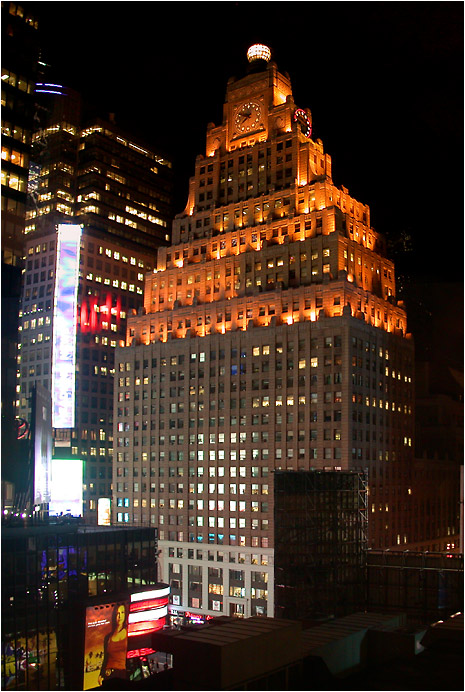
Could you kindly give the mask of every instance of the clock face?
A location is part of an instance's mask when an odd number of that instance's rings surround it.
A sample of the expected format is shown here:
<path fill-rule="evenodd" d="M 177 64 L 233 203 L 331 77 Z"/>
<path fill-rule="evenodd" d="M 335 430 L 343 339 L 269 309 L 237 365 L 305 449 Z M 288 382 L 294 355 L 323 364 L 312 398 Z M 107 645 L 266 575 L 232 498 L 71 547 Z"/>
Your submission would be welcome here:
<path fill-rule="evenodd" d="M 235 131 L 239 134 L 245 134 L 257 129 L 258 127 L 262 125 L 262 109 L 259 103 L 253 101 L 249 101 L 240 106 L 234 118 Z"/>
<path fill-rule="evenodd" d="M 303 109 L 296 109 L 294 113 L 293 119 L 295 123 L 299 123 L 301 130 L 302 134 L 307 138 L 311 138 L 312 127 L 309 119 L 306 113 Z"/>

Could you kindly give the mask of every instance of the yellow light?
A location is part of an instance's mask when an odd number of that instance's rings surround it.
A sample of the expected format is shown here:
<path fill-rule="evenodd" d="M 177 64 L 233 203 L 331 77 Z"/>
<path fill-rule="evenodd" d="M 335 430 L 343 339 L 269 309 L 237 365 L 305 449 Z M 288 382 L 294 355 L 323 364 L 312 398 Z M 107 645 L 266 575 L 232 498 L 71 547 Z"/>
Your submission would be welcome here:
<path fill-rule="evenodd" d="M 254 44 L 248 49 L 247 54 L 247 58 L 250 63 L 256 60 L 262 59 L 268 62 L 271 58 L 271 50 L 266 46 L 262 44 Z"/>
<path fill-rule="evenodd" d="M 288 316 L 287 319 L 287 324 L 289 325 L 293 324 L 293 318 L 292 316 Z"/>
<path fill-rule="evenodd" d="M 313 321 L 311 322 L 316 321 L 316 316 L 315 311 L 311 311 L 310 316 L 310 320 Z"/>

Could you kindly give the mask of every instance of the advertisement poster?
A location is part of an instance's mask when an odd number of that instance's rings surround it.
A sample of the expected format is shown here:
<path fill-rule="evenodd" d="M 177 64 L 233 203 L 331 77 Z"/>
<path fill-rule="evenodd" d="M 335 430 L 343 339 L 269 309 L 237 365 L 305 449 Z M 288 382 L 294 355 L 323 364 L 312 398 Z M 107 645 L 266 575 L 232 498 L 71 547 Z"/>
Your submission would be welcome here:
<path fill-rule="evenodd" d="M 6 640 L 2 645 L 2 658 L 1 662 L 2 674 L 1 689 L 54 689 L 56 682 L 56 666 L 57 644 L 55 631 L 52 630 L 48 632 L 44 631 L 30 633 L 27 638 L 21 633 Z"/>
<path fill-rule="evenodd" d="M 111 678 L 127 679 L 126 667 L 128 628 L 127 624 L 129 607 L 129 603 L 124 601 L 96 606 L 86 607 L 83 690 L 88 690 L 102 685 L 103 680 Z"/>

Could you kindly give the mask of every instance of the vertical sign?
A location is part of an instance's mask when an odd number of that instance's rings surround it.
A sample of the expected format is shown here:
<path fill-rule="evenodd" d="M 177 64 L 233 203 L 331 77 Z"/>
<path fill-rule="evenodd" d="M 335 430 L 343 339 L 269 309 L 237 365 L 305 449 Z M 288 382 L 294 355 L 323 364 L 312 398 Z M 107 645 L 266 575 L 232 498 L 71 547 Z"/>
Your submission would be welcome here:
<path fill-rule="evenodd" d="M 33 391 L 33 428 L 32 432 L 33 438 L 34 472 L 34 504 L 42 505 L 50 502 L 50 471 L 52 452 L 52 440 L 51 399 L 50 392 L 38 383 L 35 383 Z"/>
<path fill-rule="evenodd" d="M 73 428 L 75 415 L 75 379 L 76 357 L 77 303 L 80 250 L 81 225 L 59 224 L 58 229 L 53 326 L 52 363 L 52 423 L 54 428 Z"/>

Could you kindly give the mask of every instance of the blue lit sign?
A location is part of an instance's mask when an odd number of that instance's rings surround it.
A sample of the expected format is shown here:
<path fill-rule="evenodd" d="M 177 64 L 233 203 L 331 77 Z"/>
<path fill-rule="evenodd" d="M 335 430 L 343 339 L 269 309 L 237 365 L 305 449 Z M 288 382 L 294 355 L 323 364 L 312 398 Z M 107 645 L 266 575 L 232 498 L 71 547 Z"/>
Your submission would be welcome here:
<path fill-rule="evenodd" d="M 77 303 L 81 226 L 77 225 L 60 224 L 58 228 L 57 251 L 54 304 L 52 359 L 52 423 L 54 428 L 73 428 L 75 420 L 75 381 L 76 359 Z"/>

